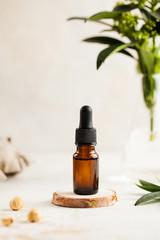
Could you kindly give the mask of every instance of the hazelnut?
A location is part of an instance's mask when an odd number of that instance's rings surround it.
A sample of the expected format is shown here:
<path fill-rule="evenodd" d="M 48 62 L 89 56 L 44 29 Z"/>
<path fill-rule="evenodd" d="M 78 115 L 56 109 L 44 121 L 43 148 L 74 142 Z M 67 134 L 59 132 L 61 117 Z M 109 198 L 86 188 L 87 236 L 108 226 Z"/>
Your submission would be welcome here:
<path fill-rule="evenodd" d="M 23 209 L 24 204 L 23 200 L 21 198 L 17 197 L 13 198 L 10 202 L 10 208 L 15 211 L 17 211 L 21 209 L 22 207 Z"/>
<path fill-rule="evenodd" d="M 13 223 L 13 219 L 11 218 L 5 218 L 1 219 L 3 225 L 8 227 L 9 226 Z"/>
<path fill-rule="evenodd" d="M 28 214 L 28 220 L 31 222 L 37 222 L 42 218 L 42 214 L 40 210 L 36 208 L 33 208 L 33 210 L 32 208 Z"/>

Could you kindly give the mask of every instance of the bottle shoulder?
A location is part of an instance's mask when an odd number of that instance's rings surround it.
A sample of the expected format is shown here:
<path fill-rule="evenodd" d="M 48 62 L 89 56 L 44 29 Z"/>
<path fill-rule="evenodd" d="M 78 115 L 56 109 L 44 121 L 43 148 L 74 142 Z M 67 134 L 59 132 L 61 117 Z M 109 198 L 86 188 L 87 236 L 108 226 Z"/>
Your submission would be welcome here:
<path fill-rule="evenodd" d="M 91 151 L 79 152 L 78 151 L 74 153 L 73 156 L 74 159 L 98 159 L 99 157 L 98 153 L 95 151 L 89 152 Z"/>

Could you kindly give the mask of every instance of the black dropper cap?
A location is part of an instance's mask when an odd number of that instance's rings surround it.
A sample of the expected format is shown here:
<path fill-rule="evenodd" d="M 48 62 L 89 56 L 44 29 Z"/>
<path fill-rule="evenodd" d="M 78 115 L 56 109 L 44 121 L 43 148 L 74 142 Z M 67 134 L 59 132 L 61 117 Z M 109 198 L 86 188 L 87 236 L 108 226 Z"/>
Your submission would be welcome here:
<path fill-rule="evenodd" d="M 96 130 L 97 129 L 93 128 L 92 117 L 92 111 L 91 107 L 87 106 L 83 106 L 80 111 L 80 121 L 79 128 L 76 129 L 75 143 L 76 145 L 81 144 L 87 144 L 96 145 Z"/>

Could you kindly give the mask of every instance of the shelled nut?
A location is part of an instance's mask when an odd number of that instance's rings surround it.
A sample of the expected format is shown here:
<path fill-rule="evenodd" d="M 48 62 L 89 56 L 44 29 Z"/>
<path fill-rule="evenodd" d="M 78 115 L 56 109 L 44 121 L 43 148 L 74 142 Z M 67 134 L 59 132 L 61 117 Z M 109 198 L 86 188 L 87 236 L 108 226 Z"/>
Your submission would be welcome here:
<path fill-rule="evenodd" d="M 13 219 L 11 218 L 5 218 L 1 219 L 3 225 L 8 227 L 9 226 L 13 223 Z"/>
<path fill-rule="evenodd" d="M 15 211 L 17 211 L 21 209 L 22 207 L 23 209 L 24 204 L 23 200 L 19 197 L 17 197 L 13 198 L 10 202 L 10 208 Z"/>
<path fill-rule="evenodd" d="M 36 208 L 33 208 L 33 210 L 32 208 L 28 214 L 28 220 L 31 222 L 36 222 L 40 221 L 41 217 L 42 219 L 42 214 L 40 210 Z"/>

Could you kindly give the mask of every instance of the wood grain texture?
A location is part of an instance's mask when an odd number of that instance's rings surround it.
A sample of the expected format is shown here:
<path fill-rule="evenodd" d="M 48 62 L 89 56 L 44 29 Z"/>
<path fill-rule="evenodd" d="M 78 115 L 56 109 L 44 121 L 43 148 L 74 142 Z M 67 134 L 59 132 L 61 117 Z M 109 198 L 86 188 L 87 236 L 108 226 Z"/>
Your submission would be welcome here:
<path fill-rule="evenodd" d="M 76 208 L 90 208 L 107 207 L 111 206 L 115 204 L 117 200 L 117 196 L 115 191 L 107 189 L 101 189 L 97 194 L 91 195 L 78 195 L 74 193 L 71 191 L 64 190 L 58 191 L 53 193 L 52 204 L 65 207 Z"/>

